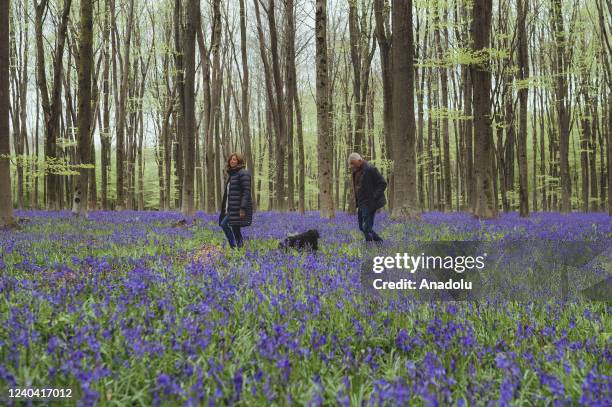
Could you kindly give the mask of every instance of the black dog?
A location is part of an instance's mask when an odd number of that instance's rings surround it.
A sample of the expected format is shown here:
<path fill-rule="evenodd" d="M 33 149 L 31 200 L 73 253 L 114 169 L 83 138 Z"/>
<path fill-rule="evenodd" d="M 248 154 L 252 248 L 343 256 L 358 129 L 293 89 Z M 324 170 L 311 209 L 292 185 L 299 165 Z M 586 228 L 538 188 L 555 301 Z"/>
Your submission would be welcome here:
<path fill-rule="evenodd" d="M 310 249 L 314 251 L 318 250 L 319 231 L 312 229 L 303 233 L 287 237 L 280 245 L 280 248 L 284 249 L 291 248 L 295 248 L 299 250 L 304 249 Z"/>

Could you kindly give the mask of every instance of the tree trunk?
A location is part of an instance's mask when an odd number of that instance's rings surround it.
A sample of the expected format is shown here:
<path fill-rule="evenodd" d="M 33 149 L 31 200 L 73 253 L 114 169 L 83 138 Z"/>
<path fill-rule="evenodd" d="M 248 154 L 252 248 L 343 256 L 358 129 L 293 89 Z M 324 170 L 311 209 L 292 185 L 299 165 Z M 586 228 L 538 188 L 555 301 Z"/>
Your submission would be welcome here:
<path fill-rule="evenodd" d="M 427 198 L 427 208 L 430 212 L 434 210 L 434 200 L 435 196 L 434 191 L 434 162 L 433 129 L 433 119 L 431 114 L 429 113 L 427 123 L 428 133 L 427 144 L 427 188 L 426 192 Z M 433 111 L 434 107 L 433 105 L 432 88 L 432 79 L 433 73 L 431 68 L 428 68 L 427 95 L 427 101 L 428 111 Z"/>
<path fill-rule="evenodd" d="M 612 47 L 608 37 L 609 23 L 606 27 L 605 21 L 610 21 L 610 16 L 612 12 L 609 1 L 606 2 L 608 14 L 608 19 L 604 15 L 604 4 L 601 0 L 597 0 L 596 4 L 598 11 L 598 16 L 600 32 L 599 37 L 603 47 L 602 58 L 604 67 L 605 79 L 607 86 L 607 93 L 606 97 L 602 97 L 604 107 L 602 107 L 603 115 L 606 119 L 602 126 L 605 131 L 599 132 L 600 150 L 600 158 L 601 198 L 601 207 L 605 209 L 604 202 L 605 194 L 603 194 L 605 185 L 603 178 L 607 178 L 607 207 L 609 216 L 612 216 L 612 178 L 610 171 L 612 168 L 612 68 L 610 62 L 610 58 L 612 58 Z M 607 150 L 604 149 L 604 140 L 607 145 Z M 604 161 L 604 151 L 606 151 L 606 158 Z M 594 139 L 596 132 L 593 132 Z M 597 114 L 593 115 L 596 119 Z M 592 155 L 595 156 L 595 151 Z"/>
<path fill-rule="evenodd" d="M 92 0 L 80 0 L 79 48 L 77 65 L 78 73 L 78 164 L 87 166 L 91 165 L 91 128 L 92 116 L 91 112 L 92 92 L 93 38 L 93 9 Z M 74 189 L 73 214 L 87 217 L 90 169 L 81 167 L 76 185 Z"/>
<path fill-rule="evenodd" d="M 471 65 L 471 73 L 473 88 L 473 108 L 475 143 L 475 156 L 479 157 L 475 162 L 474 168 L 475 176 L 475 216 L 479 218 L 494 218 L 497 214 L 497 209 L 494 198 L 492 181 L 493 181 L 492 167 L 493 151 L 493 142 L 491 124 L 491 102 L 490 98 L 491 82 L 491 74 L 487 57 L 484 62 Z M 492 9 L 492 0 L 475 0 L 473 5 L 472 24 L 471 28 L 473 44 L 473 51 L 480 54 L 490 46 L 489 40 L 491 31 Z"/>
<path fill-rule="evenodd" d="M 533 108 L 532 117 L 532 153 L 533 155 L 531 180 L 532 184 L 532 199 L 533 211 L 538 211 L 538 201 L 537 197 L 538 187 L 537 177 L 538 165 L 538 139 L 537 116 L 537 95 L 535 90 L 532 94 L 532 104 Z"/>
<path fill-rule="evenodd" d="M 296 87 L 293 92 L 295 100 L 296 123 L 298 150 L 298 191 L 299 189 L 298 198 L 298 211 L 301 215 L 305 213 L 305 157 L 304 146 L 303 127 L 301 106 Z"/>
<path fill-rule="evenodd" d="M 327 0 L 316 0 L 315 34 L 316 44 L 316 95 L 317 117 L 318 151 L 318 175 L 320 203 L 320 213 L 322 218 L 333 218 L 335 215 L 334 211 L 332 169 L 333 152 L 330 140 L 329 109 L 329 81 L 328 64 L 327 31 Z"/>
<path fill-rule="evenodd" d="M 475 209 L 475 183 L 471 181 L 474 171 L 473 140 L 474 140 L 472 112 L 473 102 L 473 98 L 472 91 L 473 87 L 472 82 L 471 69 L 467 67 L 463 67 L 464 108 L 464 114 L 467 118 L 464 122 L 463 131 L 465 142 L 464 156 L 465 158 L 465 172 L 464 176 L 466 184 L 466 205 L 469 210 L 474 211 Z"/>
<path fill-rule="evenodd" d="M 184 113 L 183 122 L 184 126 L 183 135 L 183 164 L 182 205 L 181 212 L 184 217 L 191 218 L 194 214 L 195 152 L 195 133 L 196 129 L 195 122 L 195 53 L 196 31 L 200 26 L 200 0 L 187 0 L 186 9 L 186 13 L 187 19 L 183 39 L 183 47 L 185 71 L 184 80 Z"/>
<path fill-rule="evenodd" d="M 35 131 L 35 159 L 33 163 L 33 169 L 37 174 L 40 168 L 39 163 L 40 156 L 39 153 L 39 144 L 40 116 L 40 91 L 38 87 L 36 87 L 36 108 Z M 33 208 L 38 210 L 39 206 L 39 176 L 35 176 L 34 195 L 34 203 Z"/>
<path fill-rule="evenodd" d="M 526 22 L 528 11 L 528 0 L 519 0 L 518 7 L 518 31 L 519 43 L 518 56 L 519 70 L 518 75 L 519 79 L 522 83 L 518 91 L 520 105 L 519 120 L 519 131 L 517 149 L 519 172 L 519 187 L 520 215 L 524 217 L 529 216 L 528 185 L 527 150 L 527 128 L 528 88 L 523 82 L 529 78 L 529 65 L 527 41 Z"/>
<path fill-rule="evenodd" d="M 588 140 L 590 140 L 590 124 L 583 112 L 583 116 L 581 120 L 580 144 L 580 156 L 581 178 L 581 190 L 582 212 L 588 212 L 589 208 L 589 172 L 588 149 Z M 586 105 L 582 107 L 586 110 Z"/>
<path fill-rule="evenodd" d="M 138 119 L 140 123 L 138 135 L 138 144 L 137 148 L 138 152 L 138 188 L 137 207 L 140 211 L 144 210 L 145 203 L 144 182 L 145 163 L 144 156 L 144 145 L 143 147 L 144 139 L 144 114 L 142 104 L 141 102 L 138 114 Z M 140 101 L 145 96 L 143 91 L 145 84 L 145 74 L 143 73 L 142 81 L 141 86 L 141 96 Z"/>
<path fill-rule="evenodd" d="M 366 100 L 367 110 L 367 134 L 368 154 L 372 161 L 376 161 L 378 156 L 377 155 L 375 136 L 375 117 L 374 113 L 375 101 L 375 86 L 369 86 Z"/>
<path fill-rule="evenodd" d="M 63 62 L 63 57 L 71 0 L 65 0 L 60 25 L 57 31 L 56 49 L 53 64 L 53 80 L 51 94 L 49 92 L 47 83 L 44 48 L 43 21 L 47 6 L 48 0 L 42 0 L 40 4 L 35 5 L 35 20 L 37 67 L 37 82 L 40 92 L 44 115 L 45 131 L 45 162 L 53 164 L 57 156 L 57 139 L 59 132 L 59 122 L 62 108 L 61 97 Z M 51 170 L 46 176 L 46 205 L 48 209 L 55 210 L 60 209 L 60 177 Z"/>
<path fill-rule="evenodd" d="M 417 93 L 417 113 L 418 117 L 417 132 L 417 172 L 419 204 L 419 208 L 421 211 L 425 210 L 426 199 L 425 186 L 425 162 L 424 135 L 424 129 L 425 125 L 424 118 L 424 104 L 425 78 L 427 70 L 424 66 L 420 71 L 419 81 L 415 77 L 415 81 L 419 83 L 419 87 Z M 425 58 L 427 54 L 427 35 L 424 40 L 423 50 L 421 58 Z"/>
<path fill-rule="evenodd" d="M 27 112 L 28 64 L 29 24 L 25 14 L 27 14 L 27 3 L 23 3 L 21 11 L 24 15 L 23 23 L 26 27 L 23 29 L 15 27 L 10 38 L 10 52 L 14 63 L 11 66 L 11 78 L 14 84 L 13 93 L 13 99 L 14 103 L 12 108 L 14 149 L 17 157 L 16 165 L 17 187 L 16 195 L 17 199 L 17 207 L 21 209 L 24 208 L 25 200 L 25 193 L 24 182 L 27 183 L 28 172 L 24 171 L 27 167 L 27 159 L 29 152 L 27 134 Z M 11 26 L 15 26 L 20 16 L 16 15 L 9 23 Z M 19 37 L 19 46 L 17 42 L 17 32 Z"/>
<path fill-rule="evenodd" d="M 175 63 L 174 76 L 174 82 L 177 89 L 178 104 L 178 108 L 174 110 L 174 137 L 175 141 L 174 145 L 175 163 L 175 187 L 176 191 L 175 200 L 175 208 L 182 207 L 181 203 L 182 199 L 183 171 L 184 166 L 183 147 L 184 142 L 183 137 L 185 108 L 184 55 L 182 39 L 182 0 L 174 0 L 173 20 L 174 40 L 174 59 Z"/>
<path fill-rule="evenodd" d="M 608 101 L 607 116 L 608 123 L 607 124 L 607 163 L 606 167 L 607 179 L 608 183 L 607 187 L 608 197 L 607 195 L 608 203 L 608 212 L 609 216 L 612 216 L 612 175 L 609 173 L 612 168 L 612 78 L 608 77 L 609 83 L 609 88 L 607 97 Z M 602 161 L 602 167 L 603 165 L 603 159 Z"/>
<path fill-rule="evenodd" d="M 9 81 L 5 79 L 9 78 L 9 15 L 10 9 L 8 0 L 3 0 L 0 6 L 0 75 L 4 80 L 0 81 L 0 227 L 11 227 L 16 224 L 13 215 L 13 206 L 11 189 L 10 166 L 9 117 L 10 106 Z"/>
<path fill-rule="evenodd" d="M 547 186 L 548 184 L 546 168 L 546 159 L 545 136 L 544 109 L 543 94 L 542 96 L 543 90 L 539 90 L 540 112 L 539 124 L 540 134 L 539 144 L 540 148 L 540 176 L 542 179 L 542 210 L 545 211 L 549 209 L 548 202 L 548 195 Z"/>
<path fill-rule="evenodd" d="M 273 124 L 272 113 L 272 109 L 268 106 L 266 114 L 267 118 L 266 133 L 268 144 L 268 210 L 272 210 L 274 208 L 275 202 L 274 198 L 275 194 L 274 187 L 274 179 L 273 175 L 274 171 L 274 163 L 272 158 L 274 155 L 274 150 L 275 146 L 274 144 L 273 129 L 271 128 Z"/>
<path fill-rule="evenodd" d="M 168 111 L 164 122 L 164 126 L 162 130 L 163 135 L 164 151 L 164 176 L 165 200 L 164 209 L 168 211 L 171 207 L 171 191 L 172 177 L 171 173 L 172 167 L 172 149 L 171 126 L 172 106 L 171 102 L 168 107 Z M 171 98 L 174 99 L 174 94 Z"/>
<path fill-rule="evenodd" d="M 598 113 L 598 98 L 590 99 L 586 104 L 587 108 L 590 104 L 592 113 L 591 128 L 589 132 L 590 136 L 588 143 L 589 171 L 590 189 L 589 202 L 590 210 L 594 212 L 598 210 L 598 199 L 597 176 L 596 160 L 597 154 L 597 138 L 599 118 Z M 603 161 L 600 165 L 604 165 Z"/>
<path fill-rule="evenodd" d="M 392 97 L 393 115 L 393 166 L 394 184 L 392 217 L 397 218 L 410 218 L 418 216 L 419 209 L 416 180 L 417 180 L 416 165 L 415 133 L 416 129 L 414 106 L 414 50 L 412 12 L 412 0 L 393 0 L 392 13 L 393 38 L 392 59 L 393 86 L 395 90 Z"/>
<path fill-rule="evenodd" d="M 130 0 L 129 7 L 123 58 L 121 66 L 121 77 L 120 92 L 118 104 L 118 112 L 116 136 L 116 209 L 121 210 L 125 208 L 126 202 L 126 198 L 124 182 L 124 177 L 126 176 L 124 167 L 125 163 L 125 135 L 127 108 L 127 97 L 130 63 L 129 64 L 130 54 L 131 38 L 134 15 L 134 0 Z M 116 21 L 113 25 L 116 27 Z"/>
<path fill-rule="evenodd" d="M 285 100 L 281 78 L 280 63 L 275 15 L 275 4 L 274 0 L 269 0 L 267 12 L 270 37 L 271 64 L 275 95 L 271 107 L 275 113 L 274 116 L 277 120 L 276 131 L 276 147 L 275 151 L 276 171 L 275 178 L 276 204 L 278 210 L 286 210 L 285 195 L 285 186 L 284 175 L 286 142 L 287 124 L 286 117 Z"/>
<path fill-rule="evenodd" d="M 90 162 L 93 168 L 89 169 L 88 184 L 89 182 L 88 197 L 88 203 L 87 203 L 89 210 L 97 210 L 97 194 L 96 169 L 97 165 L 96 161 L 95 144 L 92 131 L 90 134 Z M 92 116 L 92 130 L 95 126 L 95 116 Z"/>
<path fill-rule="evenodd" d="M 220 96 L 221 84 L 219 80 L 220 74 L 220 51 L 221 29 L 221 23 L 220 0 L 213 0 L 213 16 L 211 46 L 210 51 L 212 55 L 212 80 L 210 118 L 207 124 L 206 141 L 206 177 L 208 181 L 207 188 L 206 213 L 211 213 L 217 210 L 216 197 L 217 186 L 215 172 L 215 124 L 218 120 L 219 114 Z"/>
<path fill-rule="evenodd" d="M 211 74 L 210 49 L 207 50 L 204 40 L 204 36 L 201 25 L 202 19 L 200 15 L 200 27 L 198 27 L 196 35 L 200 57 L 200 62 L 202 70 L 203 100 L 201 124 L 197 127 L 203 128 L 203 135 L 201 149 L 201 156 L 196 150 L 196 155 L 201 163 L 196 165 L 200 167 L 201 178 L 202 176 L 200 205 L 202 210 L 207 211 L 207 191 L 212 187 L 214 189 L 209 176 L 204 174 L 208 174 L 207 163 L 207 152 L 208 154 L 207 140 L 212 114 L 211 89 Z M 195 145 L 200 145 L 198 140 Z"/>
<path fill-rule="evenodd" d="M 177 116 L 178 114 L 176 110 L 173 113 L 173 121 L 172 125 L 173 139 L 172 143 L 173 147 L 174 181 L 174 188 L 175 192 L 174 199 L 174 208 L 180 208 L 182 180 L 182 158 L 180 133 L 179 129 L 181 125 Z"/>
<path fill-rule="evenodd" d="M 448 87 L 448 73 L 444 63 L 444 55 L 439 26 L 446 24 L 441 19 L 439 15 L 440 11 L 439 4 L 436 4 L 436 8 L 434 16 L 434 25 L 435 29 L 434 34 L 439 62 L 440 66 L 438 68 L 440 77 L 441 93 L 441 112 L 448 112 L 449 108 Z M 449 125 L 448 113 L 442 113 L 442 131 L 443 153 L 444 202 L 443 210 L 450 211 L 452 208 L 452 196 L 450 160 Z"/>
<path fill-rule="evenodd" d="M 294 122 L 293 117 L 296 86 L 295 47 L 295 35 L 294 6 L 294 0 L 285 0 L 285 7 L 286 31 L 285 35 L 286 39 L 286 85 L 287 89 L 286 96 L 287 134 L 287 194 L 288 198 L 287 207 L 289 211 L 295 211 L 294 188 L 294 148 L 293 144 L 294 132 Z"/>
<path fill-rule="evenodd" d="M 109 80 L 110 72 L 110 54 L 109 49 L 110 43 L 109 39 L 110 35 L 110 23 L 109 14 L 111 13 L 110 6 L 110 0 L 105 0 L 105 7 L 103 33 L 103 43 L 104 63 L 102 84 L 103 90 L 103 104 L 102 109 L 103 115 L 102 126 L 100 134 L 101 150 L 101 188 L 102 210 L 109 210 L 108 193 L 108 184 L 110 165 L 111 146 L 110 123 L 110 84 Z"/>
<path fill-rule="evenodd" d="M 559 130 L 559 164 L 561 191 L 561 205 L 560 212 L 565 213 L 571 211 L 571 179 L 569 163 L 569 133 L 570 119 L 571 115 L 569 105 L 567 83 L 567 70 L 569 66 L 569 58 L 566 49 L 566 45 L 569 40 L 564 29 L 561 0 L 553 0 L 552 5 L 553 32 L 555 37 L 556 51 L 554 76 L 556 77 L 555 92 L 556 90 L 556 105 Z"/>
<path fill-rule="evenodd" d="M 240 0 L 240 22 L 241 54 L 242 76 L 242 86 L 241 90 L 242 104 L 242 135 L 244 142 L 247 165 L 251 172 L 252 184 L 253 188 L 251 189 L 252 201 L 256 205 L 255 195 L 256 177 L 256 169 L 251 139 L 250 126 L 250 109 L 248 96 L 249 94 L 249 70 L 248 63 L 247 40 L 246 17 L 245 0 Z"/>
<path fill-rule="evenodd" d="M 349 15 L 350 53 L 353 75 L 353 95 L 355 122 L 352 150 L 367 156 L 371 159 L 367 152 L 366 145 L 365 131 L 366 109 L 371 61 L 373 56 L 375 43 L 372 43 L 372 49 L 368 49 L 369 43 L 367 29 L 359 18 L 357 2 L 353 1 L 349 1 Z M 367 11 L 364 3 L 362 12 L 367 15 Z"/>
<path fill-rule="evenodd" d="M 392 90 L 393 90 L 391 66 L 391 39 L 385 24 L 388 20 L 388 8 L 386 0 L 374 0 L 375 30 L 376 37 L 380 48 L 381 70 L 383 93 L 383 121 L 385 153 L 384 158 L 389 159 L 393 159 L 393 132 L 392 128 L 393 124 L 393 119 Z M 393 183 L 390 178 L 388 189 L 389 207 L 392 208 L 393 202 Z"/>

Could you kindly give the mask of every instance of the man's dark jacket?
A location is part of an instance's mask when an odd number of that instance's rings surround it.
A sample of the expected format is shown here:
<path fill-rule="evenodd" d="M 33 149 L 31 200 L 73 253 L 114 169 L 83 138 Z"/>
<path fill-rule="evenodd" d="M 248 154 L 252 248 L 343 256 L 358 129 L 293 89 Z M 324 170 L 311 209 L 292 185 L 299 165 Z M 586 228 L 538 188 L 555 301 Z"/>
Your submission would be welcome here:
<path fill-rule="evenodd" d="M 242 227 L 251 225 L 253 208 L 251 197 L 251 174 L 243 167 L 229 170 L 225 185 L 220 217 L 219 222 L 226 216 L 226 202 L 228 202 L 229 226 L 238 226 Z M 240 219 L 240 210 L 245 211 L 245 217 Z M 229 183 L 229 197 L 227 193 L 227 183 Z"/>
<path fill-rule="evenodd" d="M 363 171 L 359 192 L 355 197 L 357 207 L 364 206 L 373 211 L 381 208 L 386 204 L 385 191 L 387 183 L 377 168 L 365 161 L 364 161 L 362 165 L 361 171 Z M 352 175 L 354 186 L 355 178 L 355 171 Z"/>

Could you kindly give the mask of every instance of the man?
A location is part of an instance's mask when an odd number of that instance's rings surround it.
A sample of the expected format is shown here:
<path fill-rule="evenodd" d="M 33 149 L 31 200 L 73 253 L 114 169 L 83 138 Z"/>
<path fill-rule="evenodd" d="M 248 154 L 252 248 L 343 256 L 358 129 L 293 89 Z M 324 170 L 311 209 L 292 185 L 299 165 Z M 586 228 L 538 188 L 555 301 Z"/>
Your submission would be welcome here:
<path fill-rule="evenodd" d="M 377 210 L 383 207 L 386 203 L 386 199 L 384 194 L 387 184 L 385 180 L 377 168 L 365 161 L 358 153 L 354 152 L 349 155 L 348 161 L 352 169 L 352 174 L 354 193 L 358 215 L 359 229 L 364 233 L 366 241 L 371 241 L 382 242 L 382 238 L 373 231 L 374 218 Z"/>

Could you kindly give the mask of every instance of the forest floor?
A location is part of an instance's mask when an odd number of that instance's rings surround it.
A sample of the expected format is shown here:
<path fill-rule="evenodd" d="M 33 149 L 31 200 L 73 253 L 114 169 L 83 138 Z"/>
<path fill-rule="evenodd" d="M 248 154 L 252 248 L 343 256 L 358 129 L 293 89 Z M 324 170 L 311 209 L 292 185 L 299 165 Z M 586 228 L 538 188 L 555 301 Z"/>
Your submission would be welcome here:
<path fill-rule="evenodd" d="M 612 321 L 609 302 L 569 301 L 521 302 L 517 301 L 419 302 L 397 297 L 373 298 L 363 289 L 360 270 L 364 256 L 371 252 L 357 228 L 356 216 L 340 214 L 333 220 L 320 219 L 317 214 L 255 213 L 253 226 L 244 229 L 245 249 L 231 250 L 225 243 L 215 215 L 198 214 L 192 227 L 173 227 L 182 216 L 171 212 L 92 212 L 88 219 L 75 218 L 68 212 L 17 211 L 17 216 L 26 220 L 18 231 L 0 231 L 0 388 L 71 388 L 71 403 L 106 405 L 165 405 L 238 404 L 246 405 L 325 404 L 358 405 L 365 404 L 479 405 L 517 403 L 606 404 L 612 397 Z M 605 214 L 576 214 L 536 213 L 526 220 L 511 212 L 491 221 L 479 221 L 464 213 L 425 213 L 420 221 L 397 223 L 383 213 L 377 216 L 375 228 L 387 243 L 374 249 L 382 252 L 391 245 L 420 241 L 536 241 L 541 240 L 611 242 L 612 220 Z M 289 234 L 317 228 L 322 236 L 317 253 L 278 250 L 278 242 Z M 1 399 L 9 394 L 3 390 L 0 403 L 19 404 L 18 399 Z"/>

